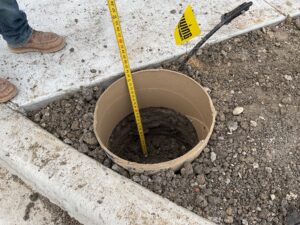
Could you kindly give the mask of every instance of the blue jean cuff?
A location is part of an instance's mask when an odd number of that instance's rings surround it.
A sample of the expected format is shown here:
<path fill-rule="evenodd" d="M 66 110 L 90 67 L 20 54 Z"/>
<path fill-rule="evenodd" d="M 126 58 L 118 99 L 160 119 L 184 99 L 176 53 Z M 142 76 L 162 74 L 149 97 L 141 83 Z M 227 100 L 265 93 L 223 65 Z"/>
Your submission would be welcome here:
<path fill-rule="evenodd" d="M 15 48 L 18 48 L 23 46 L 29 41 L 32 36 L 33 32 L 33 29 L 30 27 L 26 33 L 25 37 L 24 35 L 24 40 L 17 44 L 9 44 L 8 43 L 9 47 Z"/>

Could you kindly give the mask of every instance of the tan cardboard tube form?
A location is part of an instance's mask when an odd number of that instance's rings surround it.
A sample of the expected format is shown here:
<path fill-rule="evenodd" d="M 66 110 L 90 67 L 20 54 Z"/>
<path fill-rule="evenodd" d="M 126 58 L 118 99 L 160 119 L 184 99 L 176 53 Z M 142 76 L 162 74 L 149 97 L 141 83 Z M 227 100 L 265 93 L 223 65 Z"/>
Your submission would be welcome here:
<path fill-rule="evenodd" d="M 130 100 L 125 78 L 123 77 L 113 83 L 100 97 L 97 102 L 94 117 L 94 130 L 97 138 L 101 146 L 106 152 L 108 156 L 117 164 L 126 169 L 136 172 L 147 172 L 151 173 L 163 170 L 170 169 L 177 170 L 186 162 L 193 161 L 201 152 L 207 144 L 213 130 L 215 122 L 216 112 L 212 102 L 209 96 L 202 86 L 192 79 L 185 75 L 174 71 L 158 69 L 159 70 L 146 70 L 133 73 L 133 77 L 138 101 L 140 109 L 150 107 L 164 107 L 172 109 L 183 114 L 189 118 L 196 130 L 199 140 L 196 146 L 185 154 L 173 160 L 152 164 L 144 164 L 128 161 L 119 157 L 110 151 L 108 147 L 108 142 L 113 130 L 119 122 L 132 112 Z"/>

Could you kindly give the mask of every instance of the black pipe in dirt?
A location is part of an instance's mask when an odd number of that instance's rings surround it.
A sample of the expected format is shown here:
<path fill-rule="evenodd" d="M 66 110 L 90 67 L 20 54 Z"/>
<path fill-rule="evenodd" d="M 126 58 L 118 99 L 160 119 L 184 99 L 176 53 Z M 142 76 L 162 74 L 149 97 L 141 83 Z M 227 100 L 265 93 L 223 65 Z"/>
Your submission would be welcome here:
<path fill-rule="evenodd" d="M 216 25 L 209 33 L 204 36 L 188 54 L 180 63 L 179 70 L 182 70 L 184 66 L 188 61 L 198 50 L 208 39 L 224 25 L 227 25 L 233 20 L 244 13 L 245 12 L 249 10 L 253 3 L 254 2 L 245 2 L 231 11 L 222 15 L 221 18 L 221 22 Z"/>

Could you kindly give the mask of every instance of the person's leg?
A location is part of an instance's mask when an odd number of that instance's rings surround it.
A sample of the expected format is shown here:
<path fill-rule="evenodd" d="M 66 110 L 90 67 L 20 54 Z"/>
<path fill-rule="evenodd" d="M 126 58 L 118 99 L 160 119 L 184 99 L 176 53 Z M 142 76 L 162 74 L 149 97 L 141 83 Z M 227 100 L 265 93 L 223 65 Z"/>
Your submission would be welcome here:
<path fill-rule="evenodd" d="M 6 80 L 1 78 L 0 79 L 0 103 L 3 103 L 8 101 L 14 97 L 17 93 L 17 90 L 15 86 Z"/>
<path fill-rule="evenodd" d="M 29 25 L 27 21 L 26 14 L 22 11 L 20 10 L 16 0 L 0 0 L 0 33 L 7 42 L 9 46 L 14 47 L 19 47 L 25 44 L 30 38 L 32 34 L 32 29 Z"/>
<path fill-rule="evenodd" d="M 20 11 L 16 0 L 0 0 L 0 33 L 7 42 L 10 50 L 15 53 L 38 52 L 42 52 L 46 53 L 55 52 L 61 50 L 65 45 L 65 40 L 63 37 L 51 32 L 46 32 L 36 31 L 31 28 L 28 24 L 27 20 L 26 15 L 23 11 Z"/>

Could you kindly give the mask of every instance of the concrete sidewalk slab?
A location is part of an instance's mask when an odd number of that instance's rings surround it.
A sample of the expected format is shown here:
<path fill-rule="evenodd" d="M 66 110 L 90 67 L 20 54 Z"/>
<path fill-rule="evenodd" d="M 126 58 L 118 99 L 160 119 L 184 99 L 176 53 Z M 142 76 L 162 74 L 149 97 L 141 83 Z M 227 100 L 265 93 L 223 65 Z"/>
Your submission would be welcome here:
<path fill-rule="evenodd" d="M 36 194 L 18 178 L 9 173 L 6 169 L 0 167 L 0 224 L 3 225 L 69 225 L 75 220 L 69 220 L 64 217 L 64 212 L 56 206 L 55 207 L 49 204 L 47 205 L 40 198 L 34 199 L 32 197 Z M 72 223 L 75 225 L 77 223 Z"/>
<path fill-rule="evenodd" d="M 51 30 L 67 36 L 68 47 L 62 51 L 54 54 L 46 54 L 32 53 L 21 55 L 14 55 L 7 50 L 4 41 L 0 41 L 0 74 L 15 83 L 19 89 L 19 95 L 12 101 L 25 109 L 31 109 L 69 92 L 76 90 L 81 86 L 93 85 L 122 73 L 122 68 L 109 13 L 107 8 L 106 1 L 88 0 L 43 0 L 39 1 L 29 0 L 20 1 L 21 6 L 28 14 L 29 21 L 34 28 L 42 30 Z M 199 37 L 184 46 L 176 46 L 173 37 L 174 29 L 188 3 L 192 4 L 204 35 L 218 23 L 222 14 L 231 10 L 238 5 L 244 2 L 244 0 L 232 0 L 224 1 L 212 0 L 208 1 L 186 0 L 177 1 L 173 0 L 162 1 L 156 0 L 140 0 L 135 2 L 117 1 L 121 20 L 131 65 L 134 70 L 157 64 L 185 53 L 201 38 Z M 265 26 L 282 21 L 285 17 L 263 0 L 253 0 L 254 4 L 249 12 L 240 17 L 228 26 L 221 29 L 208 43 L 214 43 Z"/>
<path fill-rule="evenodd" d="M 187 225 L 214 225 L 212 223 L 183 208 L 176 205 L 168 200 L 161 197 L 107 168 L 60 141 L 20 114 L 13 111 L 4 105 L 0 105 L 0 142 L 2 143 L 0 149 L 0 165 L 8 169 L 19 177 L 36 191 L 43 195 L 66 211 L 80 222 L 86 225 L 132 225 L 136 224 L 151 225 Z"/>
<path fill-rule="evenodd" d="M 292 17 L 300 16 L 300 1 L 298 0 L 269 0 L 265 1 L 268 2 L 271 6 L 275 8 L 281 13 L 284 15 L 288 16 L 288 15 Z"/>

